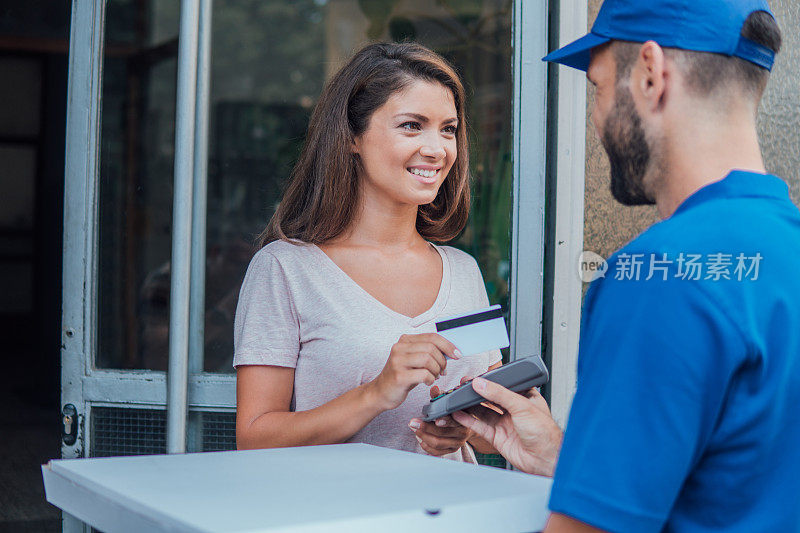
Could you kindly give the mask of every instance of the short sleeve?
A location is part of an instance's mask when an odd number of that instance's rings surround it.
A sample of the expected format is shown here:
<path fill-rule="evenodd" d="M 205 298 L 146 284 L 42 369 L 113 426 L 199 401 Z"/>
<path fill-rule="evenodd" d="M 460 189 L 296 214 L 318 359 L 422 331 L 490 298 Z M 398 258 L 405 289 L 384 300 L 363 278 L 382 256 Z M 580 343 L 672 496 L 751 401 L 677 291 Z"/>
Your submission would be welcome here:
<path fill-rule="evenodd" d="M 300 347 L 299 322 L 292 295 L 290 284 L 282 265 L 272 254 L 262 249 L 251 261 L 241 287 L 234 324 L 234 367 L 241 365 L 271 365 L 296 368 Z"/>
<path fill-rule="evenodd" d="M 723 405 L 730 377 L 749 351 L 739 329 L 698 283 L 682 280 L 619 281 L 608 278 L 594 283 L 586 297 L 579 353 L 578 382 L 551 493 L 550 509 L 602 529 L 617 531 L 661 531 L 683 485 L 708 444 Z"/>

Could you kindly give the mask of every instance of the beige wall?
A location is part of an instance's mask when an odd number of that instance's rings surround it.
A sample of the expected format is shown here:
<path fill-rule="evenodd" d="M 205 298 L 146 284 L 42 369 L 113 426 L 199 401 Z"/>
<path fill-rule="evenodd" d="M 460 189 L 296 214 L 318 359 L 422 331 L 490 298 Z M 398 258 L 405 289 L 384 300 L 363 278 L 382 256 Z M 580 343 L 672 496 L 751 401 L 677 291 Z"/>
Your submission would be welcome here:
<path fill-rule="evenodd" d="M 788 181 L 794 202 L 800 206 L 800 33 L 794 30 L 800 26 L 800 2 L 793 0 L 772 0 L 770 4 L 783 33 L 784 44 L 773 71 L 761 108 L 758 125 L 758 129 L 767 169 Z M 607 158 L 594 132 L 589 114 L 587 112 L 586 177 L 585 202 L 584 249 L 594 251 L 606 258 L 659 219 L 654 207 L 624 207 L 614 201 L 609 190 L 609 171 Z M 589 27 L 593 23 L 601 4 L 600 0 L 589 0 Z M 590 87 L 588 94 L 588 108 L 591 112 L 593 95 Z"/>
<path fill-rule="evenodd" d="M 770 4 L 783 33 L 783 48 L 777 59 L 769 84 L 762 103 L 758 126 L 759 135 L 767 169 L 787 180 L 790 186 L 790 191 L 795 204 L 800 205 L 800 34 L 797 30 L 800 25 L 800 3 L 795 0 L 772 0 Z"/>

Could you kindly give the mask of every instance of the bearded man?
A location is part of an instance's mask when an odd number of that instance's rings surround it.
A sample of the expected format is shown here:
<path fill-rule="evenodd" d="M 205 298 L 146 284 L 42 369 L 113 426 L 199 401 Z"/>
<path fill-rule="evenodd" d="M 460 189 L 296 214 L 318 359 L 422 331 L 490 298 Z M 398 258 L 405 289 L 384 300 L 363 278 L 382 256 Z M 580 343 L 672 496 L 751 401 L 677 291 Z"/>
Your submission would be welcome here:
<path fill-rule="evenodd" d="M 528 472 L 549 475 L 555 470 L 547 531 L 800 531 L 800 275 L 800 214 L 790 199 L 786 183 L 765 171 L 756 133 L 757 108 L 782 37 L 765 0 L 606 0 L 590 33 L 544 59 L 583 70 L 596 89 L 593 122 L 611 161 L 611 193 L 624 205 L 656 204 L 662 220 L 611 257 L 607 276 L 592 283 L 585 300 L 578 363 L 578 384 L 563 442 L 543 400 L 534 390 L 528 399 L 480 378 L 472 382 L 476 391 L 507 410 L 501 417 L 486 410 L 454 414 L 454 418 L 493 444 L 512 464 Z"/>

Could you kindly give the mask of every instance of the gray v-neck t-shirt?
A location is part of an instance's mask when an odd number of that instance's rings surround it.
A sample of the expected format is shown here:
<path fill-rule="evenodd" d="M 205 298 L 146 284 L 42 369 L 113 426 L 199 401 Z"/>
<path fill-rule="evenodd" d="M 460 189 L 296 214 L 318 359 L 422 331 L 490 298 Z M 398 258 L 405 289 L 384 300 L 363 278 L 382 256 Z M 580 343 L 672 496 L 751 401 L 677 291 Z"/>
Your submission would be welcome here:
<path fill-rule="evenodd" d="M 400 314 L 379 302 L 344 272 L 316 245 L 275 240 L 263 248 L 252 258 L 240 292 L 234 327 L 234 365 L 271 365 L 295 368 L 292 410 L 303 411 L 318 407 L 375 378 L 383 369 L 392 347 L 402 335 L 435 332 L 435 322 L 440 319 L 486 307 L 488 300 L 481 274 L 476 262 L 469 254 L 449 246 L 434 246 L 442 258 L 443 274 L 438 296 L 430 309 L 413 318 Z M 410 419 L 421 417 L 421 409 L 430 399 L 429 387 L 422 383 L 410 391 L 406 400 L 397 408 L 380 414 L 346 442 L 365 443 L 424 454 L 408 425 Z M 443 391 L 458 385 L 462 376 L 475 377 L 502 359 L 498 349 L 456 360 L 448 359 L 447 374 L 434 383 Z M 446 457 L 456 460 L 472 460 L 471 450 L 463 449 Z"/>

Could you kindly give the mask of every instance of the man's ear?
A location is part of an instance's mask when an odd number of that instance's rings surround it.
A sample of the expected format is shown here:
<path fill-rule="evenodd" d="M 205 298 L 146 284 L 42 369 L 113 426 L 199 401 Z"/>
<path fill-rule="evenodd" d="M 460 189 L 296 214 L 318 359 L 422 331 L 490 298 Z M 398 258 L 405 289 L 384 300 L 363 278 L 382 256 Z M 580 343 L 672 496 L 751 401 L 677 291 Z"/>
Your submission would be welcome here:
<path fill-rule="evenodd" d="M 664 51 L 655 41 L 648 41 L 640 46 L 635 65 L 632 70 L 631 89 L 634 94 L 634 100 L 638 100 L 646 110 L 655 112 L 663 108 L 668 86 L 670 72 L 667 67 Z"/>

